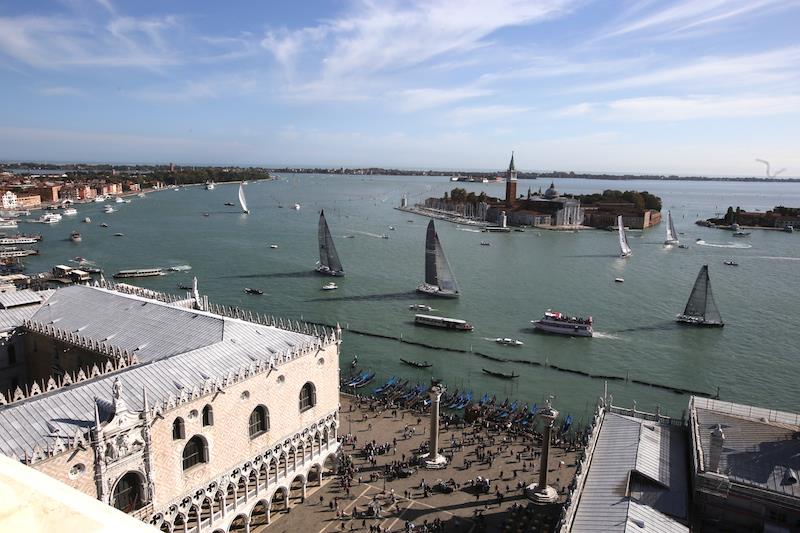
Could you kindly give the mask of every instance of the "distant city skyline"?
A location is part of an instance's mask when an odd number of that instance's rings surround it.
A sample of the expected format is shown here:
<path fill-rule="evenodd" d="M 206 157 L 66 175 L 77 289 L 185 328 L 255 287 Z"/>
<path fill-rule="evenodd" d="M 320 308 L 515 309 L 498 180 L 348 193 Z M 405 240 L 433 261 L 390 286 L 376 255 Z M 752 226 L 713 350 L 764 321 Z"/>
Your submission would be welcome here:
<path fill-rule="evenodd" d="M 513 149 L 518 170 L 695 175 L 765 176 L 765 159 L 784 177 L 800 177 L 800 40 L 796 33 L 800 2 L 793 0 L 726 0 L 610 3 L 586 0 L 496 1 L 370 1 L 280 3 L 240 2 L 232 5 L 185 0 L 126 3 L 109 0 L 71 0 L 62 2 L 12 1 L 0 5 L 0 68 L 3 72 L 0 131 L 0 160 L 190 164 L 503 170 Z"/>

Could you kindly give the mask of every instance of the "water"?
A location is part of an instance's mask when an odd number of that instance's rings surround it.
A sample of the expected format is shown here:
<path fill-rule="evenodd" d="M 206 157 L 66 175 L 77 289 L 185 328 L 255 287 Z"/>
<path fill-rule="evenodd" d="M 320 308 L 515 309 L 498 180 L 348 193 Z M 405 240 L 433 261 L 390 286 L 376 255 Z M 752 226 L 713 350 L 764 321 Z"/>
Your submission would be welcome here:
<path fill-rule="evenodd" d="M 715 393 L 718 386 L 723 399 L 794 410 L 800 397 L 795 381 L 800 372 L 797 344 L 800 235 L 756 230 L 746 239 L 733 239 L 728 232 L 698 227 L 693 221 L 726 211 L 727 206 L 766 210 L 776 205 L 800 206 L 800 184 L 761 183 L 562 180 L 555 183 L 562 192 L 583 193 L 612 188 L 647 190 L 662 197 L 665 211 L 671 208 L 679 237 L 690 249 L 664 248 L 664 226 L 628 234 L 634 256 L 624 260 L 617 257 L 617 235 L 603 230 L 568 233 L 533 230 L 503 234 L 478 234 L 445 222 L 436 222 L 439 234 L 462 291 L 460 300 L 426 300 L 412 292 L 422 278 L 426 219 L 393 209 L 404 193 L 414 202 L 453 188 L 445 178 L 290 175 L 273 182 L 248 183 L 245 190 L 251 213 L 245 216 L 224 202 L 236 202 L 237 185 L 220 183 L 212 192 L 199 187 L 156 193 L 114 206 L 118 212 L 104 215 L 101 204 L 78 205 L 79 215 L 52 226 L 21 224 L 20 231 L 42 231 L 41 255 L 28 259 L 28 270 L 35 273 L 79 255 L 100 263 L 109 275 L 126 268 L 188 266 L 192 269 L 133 281 L 144 287 L 171 292 L 197 275 L 201 292 L 216 302 L 292 318 L 341 324 L 347 328 L 506 357 L 550 363 L 567 368 Z M 604 382 L 539 366 L 491 361 L 473 354 L 434 350 L 346 332 L 342 348 L 343 370 L 355 354 L 361 365 L 378 371 L 378 381 L 395 374 L 423 383 L 435 375 L 454 387 L 539 403 L 552 394 L 557 408 L 581 421 L 602 392 Z M 711 283 L 726 328 L 706 330 L 678 326 L 673 319 L 683 308 L 701 264 L 710 264 Z M 664 413 L 679 416 L 686 406 L 687 396 L 628 382 L 610 382 L 614 403 L 652 410 L 658 404 Z M 577 339 L 533 334 L 529 324 L 548 308 L 595 317 L 596 338 Z M 314 274 L 318 213 L 323 207 L 347 275 L 337 279 L 338 291 L 320 291 L 329 279 Z M 415 327 L 409 303 L 426 302 L 444 315 L 466 319 L 476 325 L 473 334 Z M 503 196 L 503 184 L 457 184 L 472 190 Z M 522 375 L 512 383 L 484 375 L 481 367 Z M 400 364 L 399 357 L 432 362 L 432 369 L 416 369 Z M 497 336 L 523 339 L 523 347 L 503 347 L 492 342 Z M 521 180 L 519 190 L 546 188 L 550 182 Z M 81 244 L 68 241 L 69 233 L 76 228 L 84 235 Z M 264 296 L 244 295 L 243 287 L 261 288 Z M 726 259 L 736 259 L 740 267 L 723 266 Z"/>

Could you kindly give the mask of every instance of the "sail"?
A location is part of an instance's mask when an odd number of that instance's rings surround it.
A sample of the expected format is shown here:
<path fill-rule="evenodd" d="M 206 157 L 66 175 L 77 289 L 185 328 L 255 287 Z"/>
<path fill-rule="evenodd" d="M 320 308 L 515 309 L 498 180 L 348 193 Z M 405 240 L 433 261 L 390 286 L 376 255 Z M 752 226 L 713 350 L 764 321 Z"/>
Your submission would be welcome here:
<path fill-rule="evenodd" d="M 619 236 L 619 240 L 621 255 L 626 256 L 631 254 L 631 248 L 629 247 L 623 224 L 623 219 L 622 215 L 619 215 L 617 220 Z"/>
<path fill-rule="evenodd" d="M 430 285 L 438 286 L 440 290 L 454 293 L 458 293 L 458 287 L 450 266 L 445 255 L 440 241 L 436 232 L 433 219 L 428 224 L 426 239 L 425 268 L 425 282 Z"/>
<path fill-rule="evenodd" d="M 683 314 L 686 316 L 702 318 L 705 322 L 712 323 L 721 323 L 721 316 L 714 300 L 710 284 L 707 265 L 703 265 L 698 275 Z"/>
<path fill-rule="evenodd" d="M 249 209 L 247 207 L 243 188 L 242 184 L 240 184 L 238 196 L 239 200 L 239 202 L 244 213 L 249 213 Z"/>
<path fill-rule="evenodd" d="M 319 260 L 321 266 L 327 267 L 330 271 L 335 272 L 342 271 L 343 269 L 334 245 L 333 240 L 326 221 L 323 210 L 320 214 L 318 229 L 318 235 L 320 259 Z"/>
<path fill-rule="evenodd" d="M 678 242 L 678 239 L 676 237 L 677 233 L 674 226 L 673 219 L 671 215 L 671 211 L 668 211 L 668 223 L 666 229 L 666 244 L 673 244 Z"/>

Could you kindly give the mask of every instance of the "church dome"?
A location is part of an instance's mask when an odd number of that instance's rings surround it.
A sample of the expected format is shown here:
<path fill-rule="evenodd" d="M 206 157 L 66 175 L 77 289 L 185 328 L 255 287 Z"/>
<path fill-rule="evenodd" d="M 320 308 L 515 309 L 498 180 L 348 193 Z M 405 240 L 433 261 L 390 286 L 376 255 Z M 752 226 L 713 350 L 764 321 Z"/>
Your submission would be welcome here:
<path fill-rule="evenodd" d="M 558 197 L 558 193 L 556 189 L 553 182 L 551 182 L 551 184 L 549 188 L 545 191 L 544 196 L 544 197 L 549 199 Z"/>

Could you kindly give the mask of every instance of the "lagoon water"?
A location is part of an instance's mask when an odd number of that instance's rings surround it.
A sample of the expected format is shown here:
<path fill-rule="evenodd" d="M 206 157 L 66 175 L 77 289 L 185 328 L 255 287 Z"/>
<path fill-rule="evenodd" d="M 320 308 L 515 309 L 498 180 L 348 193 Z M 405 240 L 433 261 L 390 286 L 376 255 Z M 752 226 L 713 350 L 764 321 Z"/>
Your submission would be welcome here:
<path fill-rule="evenodd" d="M 750 237 L 735 240 L 728 232 L 696 226 L 693 222 L 732 207 L 766 210 L 776 205 L 800 206 L 800 183 L 770 183 L 556 180 L 556 187 L 563 193 L 598 192 L 608 188 L 646 190 L 663 197 L 664 213 L 671 208 L 679 236 L 691 248 L 663 247 L 664 226 L 628 234 L 634 256 L 620 260 L 616 233 L 593 230 L 572 233 L 530 229 L 523 233 L 488 234 L 438 221 L 437 230 L 463 293 L 459 300 L 426 300 L 413 292 L 423 277 L 424 235 L 428 219 L 394 210 L 405 193 L 411 203 L 446 192 L 456 185 L 441 177 L 385 177 L 334 175 L 286 175 L 276 181 L 249 183 L 245 189 L 251 212 L 248 216 L 223 203 L 236 201 L 237 185 L 220 183 L 212 192 L 198 186 L 158 192 L 125 204 L 113 204 L 117 212 L 104 215 L 101 204 L 79 205 L 79 215 L 51 226 L 20 224 L 21 232 L 42 232 L 41 255 L 27 259 L 28 272 L 39 272 L 79 255 L 99 263 L 109 276 L 120 269 L 190 265 L 192 270 L 132 281 L 146 288 L 178 292 L 177 285 L 198 277 L 201 292 L 214 302 L 292 318 L 339 324 L 346 328 L 517 359 L 551 363 L 560 367 L 651 382 L 715 394 L 718 387 L 722 399 L 796 411 L 800 396 L 797 384 L 800 373 L 800 233 L 754 230 Z M 539 404 L 551 394 L 558 409 L 582 420 L 603 390 L 603 380 L 520 363 L 498 363 L 473 354 L 432 349 L 346 332 L 341 355 L 343 373 L 354 354 L 362 367 L 377 371 L 376 385 L 393 374 L 424 383 L 435 375 L 454 388 L 473 390 L 477 399 L 485 392 Z M 680 327 L 673 318 L 682 311 L 699 268 L 708 263 L 713 290 L 726 327 L 717 330 Z M 608 384 L 615 404 L 640 407 L 680 417 L 688 396 L 626 381 L 613 381 Z M 535 334 L 529 324 L 548 308 L 594 317 L 596 338 L 576 339 Z M 316 230 L 319 210 L 324 209 L 347 275 L 337 279 L 338 291 L 320 291 L 322 285 L 331 280 L 312 273 L 317 257 Z M 431 304 L 442 315 L 466 319 L 476 326 L 471 334 L 415 327 L 409 303 Z M 495 197 L 504 195 L 503 184 L 457 184 Z M 481 368 L 522 374 L 511 383 L 485 375 Z M 402 365 L 399 357 L 432 362 L 433 368 L 422 370 Z M 547 188 L 549 180 L 520 180 L 519 190 Z M 496 336 L 523 339 L 525 346 L 514 348 L 495 344 Z M 264 296 L 244 295 L 243 287 L 261 288 Z M 81 244 L 67 240 L 73 229 L 84 235 Z M 739 267 L 723 266 L 726 259 L 737 260 Z"/>

